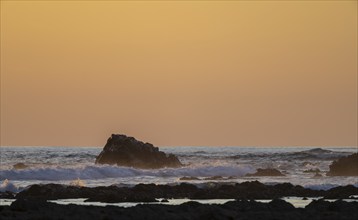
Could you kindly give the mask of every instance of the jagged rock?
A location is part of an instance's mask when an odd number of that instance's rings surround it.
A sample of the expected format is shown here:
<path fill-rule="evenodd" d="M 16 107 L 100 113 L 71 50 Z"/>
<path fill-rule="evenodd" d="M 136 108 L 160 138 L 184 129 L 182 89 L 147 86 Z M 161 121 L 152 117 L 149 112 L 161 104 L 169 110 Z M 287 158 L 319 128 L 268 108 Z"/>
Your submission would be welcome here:
<path fill-rule="evenodd" d="M 257 172 L 252 174 L 246 174 L 246 176 L 286 176 L 279 171 L 275 169 L 267 168 L 269 169 L 257 169 Z"/>
<path fill-rule="evenodd" d="M 221 205 L 215 204 L 203 204 L 191 201 L 180 205 L 148 204 L 143 204 L 127 208 L 112 206 L 107 206 L 103 207 L 99 206 L 61 205 L 50 202 L 43 201 L 23 200 L 17 200 L 10 206 L 0 206 L 0 219 L 98 219 L 148 219 L 165 220 L 169 219 L 173 220 L 186 219 L 269 219 L 282 220 L 293 219 L 358 219 L 358 202 L 347 202 L 339 200 L 334 202 L 330 202 L 321 200 L 313 201 L 304 208 L 295 208 L 287 202 L 280 200 L 274 200 L 268 203 L 262 203 L 253 201 L 243 200 L 231 201 Z"/>
<path fill-rule="evenodd" d="M 181 199 L 185 198 L 194 199 L 268 199 L 279 198 L 288 196 L 309 197 L 323 197 L 331 199 L 335 199 L 339 198 L 343 199 L 348 198 L 353 195 L 358 195 L 358 188 L 351 185 L 333 188 L 327 191 L 321 190 L 315 190 L 307 189 L 301 186 L 295 186 L 289 183 L 283 183 L 275 185 L 266 185 L 254 180 L 253 182 L 231 183 L 201 186 L 200 188 L 192 184 L 182 183 L 179 185 L 172 185 L 139 184 L 133 187 L 119 187 L 115 186 L 97 187 L 79 187 L 54 184 L 38 185 L 33 185 L 17 194 L 15 199 L 48 200 L 82 198 L 89 198 L 85 201 L 114 203 L 121 202 L 157 202 L 156 198 L 167 199 Z"/>
<path fill-rule="evenodd" d="M 150 169 L 154 169 L 166 167 L 178 167 L 183 166 L 176 156 L 171 154 L 167 155 L 156 147 L 149 143 L 144 143 L 135 139 L 135 138 L 124 135 L 112 134 L 112 136 L 108 139 L 106 144 L 101 153 L 97 156 L 96 160 L 96 164 L 108 164 L 122 166 L 126 166 L 138 168 Z"/>
<path fill-rule="evenodd" d="M 329 166 L 330 170 L 327 174 L 327 176 L 358 176 L 358 153 L 354 153 L 354 154 L 344 157 L 341 158 L 335 161 Z"/>
<path fill-rule="evenodd" d="M 17 163 L 13 165 L 13 168 L 16 169 L 25 169 L 29 167 L 23 163 Z"/>
<path fill-rule="evenodd" d="M 358 188 L 352 185 L 348 185 L 344 186 L 339 186 L 331 189 L 327 191 L 326 192 L 324 198 L 327 199 L 341 199 L 348 198 L 352 195 L 357 195 L 358 191 Z"/>

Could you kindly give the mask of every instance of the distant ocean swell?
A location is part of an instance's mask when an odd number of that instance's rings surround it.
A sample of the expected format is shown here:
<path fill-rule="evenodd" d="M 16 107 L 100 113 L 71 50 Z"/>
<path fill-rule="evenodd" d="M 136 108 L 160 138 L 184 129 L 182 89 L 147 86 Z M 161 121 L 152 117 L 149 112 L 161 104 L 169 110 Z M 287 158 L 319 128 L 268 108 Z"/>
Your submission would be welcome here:
<path fill-rule="evenodd" d="M 65 180 L 71 180 L 79 178 L 84 180 L 89 179 L 100 179 L 111 178 L 128 177 L 141 176 L 164 177 L 172 177 L 193 176 L 200 177 L 223 176 L 229 177 L 230 176 L 234 176 L 238 177 L 256 171 L 252 166 L 213 166 L 193 167 L 173 168 L 169 168 L 154 170 L 147 170 L 124 167 L 112 166 L 102 166 L 93 165 L 77 168 L 36 168 L 20 170 L 0 170 L 0 180 L 8 179 L 13 180 L 44 180 L 48 181 Z"/>
<path fill-rule="evenodd" d="M 100 152 L 102 148 L 84 147 L 0 147 L 0 191 L 19 191 L 33 184 L 49 183 L 70 184 L 75 180 L 83 180 L 88 187 L 115 185 L 133 185 L 141 183 L 170 184 L 178 184 L 185 181 L 195 184 L 210 184 L 216 179 L 207 177 L 222 176 L 217 182 L 240 182 L 257 180 L 266 184 L 272 184 L 286 182 L 314 189 L 328 189 L 336 186 L 353 185 L 358 186 L 358 179 L 354 177 L 330 177 L 325 175 L 333 161 L 343 156 L 358 152 L 358 147 L 332 148 L 320 148 L 298 147 L 293 148 L 245 147 L 174 147 L 160 148 L 165 152 L 177 155 L 185 166 L 181 168 L 170 168 L 150 170 L 95 164 L 95 158 Z M 286 175 L 282 177 L 244 177 L 248 173 L 253 173 L 259 168 L 276 168 Z M 15 169 L 14 164 L 23 163 L 28 167 L 25 169 Z M 310 170 L 317 170 L 322 176 L 318 178 Z M 198 177 L 193 179 L 180 180 L 181 177 Z"/>

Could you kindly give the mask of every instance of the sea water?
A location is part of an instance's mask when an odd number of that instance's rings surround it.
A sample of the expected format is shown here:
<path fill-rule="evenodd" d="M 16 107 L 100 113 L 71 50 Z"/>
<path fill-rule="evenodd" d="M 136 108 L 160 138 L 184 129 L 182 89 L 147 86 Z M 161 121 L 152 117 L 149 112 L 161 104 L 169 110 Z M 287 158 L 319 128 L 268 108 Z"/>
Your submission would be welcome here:
<path fill-rule="evenodd" d="M 222 180 L 215 180 L 215 182 L 224 182 L 237 183 L 257 180 L 266 184 L 274 184 L 287 182 L 313 189 L 329 189 L 333 187 L 351 184 L 358 187 L 358 179 L 354 177 L 330 177 L 325 175 L 333 161 L 341 157 L 349 155 L 358 151 L 357 147 L 336 147 L 326 148 L 304 147 L 188 147 L 160 147 L 161 152 L 176 154 L 179 159 L 185 166 L 178 168 L 144 169 L 95 164 L 96 157 L 101 151 L 103 147 L 0 147 L 0 191 L 10 190 L 8 191 L 18 192 L 33 184 L 59 183 L 60 184 L 85 185 L 89 187 L 114 185 L 121 186 L 133 186 L 139 183 L 172 184 L 187 182 L 201 186 L 212 184 L 213 180 L 205 180 L 206 177 L 221 176 Z M 253 173 L 259 168 L 274 168 L 279 170 L 286 176 L 278 177 L 245 177 L 249 173 Z M 319 169 L 323 177 L 315 177 L 315 173 L 304 172 L 311 169 Z M 28 167 L 24 169 L 14 169 L 13 165 L 17 163 L 23 163 Z M 179 180 L 183 176 L 199 178 L 197 180 Z"/>

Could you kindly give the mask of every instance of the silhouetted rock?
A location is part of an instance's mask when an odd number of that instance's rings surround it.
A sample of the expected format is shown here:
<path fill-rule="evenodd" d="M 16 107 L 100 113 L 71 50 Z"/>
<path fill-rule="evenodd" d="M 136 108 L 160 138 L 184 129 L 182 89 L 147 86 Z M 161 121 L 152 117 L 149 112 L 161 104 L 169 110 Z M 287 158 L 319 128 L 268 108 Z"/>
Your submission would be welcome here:
<path fill-rule="evenodd" d="M 231 201 L 221 205 L 213 204 L 203 204 L 191 201 L 180 205 L 148 204 L 141 204 L 134 207 L 127 208 L 112 206 L 107 206 L 103 207 L 99 206 L 61 205 L 45 201 L 27 200 L 23 200 L 19 199 L 10 206 L 0 206 L 0 219 L 6 220 L 9 219 L 103 219 L 150 219 L 163 220 L 169 219 L 173 220 L 190 219 L 196 220 L 203 219 L 213 219 L 217 220 L 224 219 L 261 219 L 276 220 L 299 219 L 350 219 L 354 220 L 358 219 L 358 202 L 346 202 L 339 200 L 334 202 L 322 201 L 324 200 L 313 201 L 304 208 L 295 208 L 287 202 L 276 199 L 268 203 L 254 202 L 256 201 L 241 200 Z"/>
<path fill-rule="evenodd" d="M 25 169 L 29 167 L 23 163 L 16 163 L 17 164 L 13 165 L 13 168 L 16 169 Z"/>
<path fill-rule="evenodd" d="M 330 169 L 328 173 L 326 174 L 329 176 L 358 176 L 358 153 L 354 153 L 354 154 L 344 157 L 341 158 L 335 161 L 329 166 Z"/>
<path fill-rule="evenodd" d="M 186 176 L 182 177 L 178 180 L 184 181 L 197 180 L 201 180 L 199 178 L 190 176 Z"/>
<path fill-rule="evenodd" d="M 228 179 L 221 176 L 210 176 L 212 177 L 207 177 L 203 179 L 205 180 L 224 180 Z"/>
<path fill-rule="evenodd" d="M 344 186 L 339 186 L 331 189 L 325 192 L 324 198 L 327 199 L 344 199 L 348 198 L 352 195 L 358 195 L 358 188 L 352 185 L 348 185 Z"/>
<path fill-rule="evenodd" d="M 279 171 L 275 169 L 267 168 L 269 169 L 262 169 L 258 168 L 256 173 L 250 174 L 246 174 L 246 176 L 286 176 L 283 174 Z"/>
<path fill-rule="evenodd" d="M 283 200 L 279 199 L 274 199 L 269 203 L 269 207 L 274 210 L 280 210 L 282 211 L 293 210 L 296 208 L 293 205 Z"/>
<path fill-rule="evenodd" d="M 251 182 L 235 183 L 212 183 L 198 187 L 192 184 L 184 183 L 177 185 L 173 185 L 139 184 L 133 187 L 102 186 L 100 187 L 80 187 L 55 184 L 37 185 L 33 185 L 17 194 L 16 199 L 48 200 L 59 199 L 84 198 L 88 198 L 87 201 L 112 203 L 121 202 L 157 202 L 156 198 L 167 199 L 181 199 L 185 198 L 194 199 L 271 199 L 289 196 L 306 197 L 324 197 L 332 199 L 348 198 L 352 195 L 358 195 L 358 188 L 351 185 L 342 187 L 337 187 L 326 191 L 322 190 L 317 190 L 307 189 L 301 186 L 284 183 L 273 185 L 266 185 L 256 181 Z"/>
<path fill-rule="evenodd" d="M 321 154 L 330 153 L 333 151 L 329 150 L 328 150 L 320 148 L 313 148 L 313 149 L 302 151 L 300 151 L 306 153 Z"/>
<path fill-rule="evenodd" d="M 10 207 L 11 209 L 11 210 L 19 212 L 32 211 L 38 211 L 42 209 L 47 208 L 49 207 L 49 203 L 48 203 L 44 200 L 30 200 L 22 199 L 18 199 L 12 203 Z"/>
<path fill-rule="evenodd" d="M 122 166 L 126 166 L 138 168 L 150 169 L 154 169 L 166 167 L 178 167 L 182 166 L 181 162 L 179 161 L 177 157 L 171 154 L 167 155 L 156 147 L 149 143 L 144 143 L 135 139 L 135 138 L 124 135 L 120 135 L 112 134 L 112 136 L 108 139 L 106 144 L 101 153 L 96 157 L 96 163 L 101 164 L 108 164 Z"/>
<path fill-rule="evenodd" d="M 14 199 L 15 197 L 14 193 L 9 191 L 1 192 L 0 190 L 0 199 Z"/>

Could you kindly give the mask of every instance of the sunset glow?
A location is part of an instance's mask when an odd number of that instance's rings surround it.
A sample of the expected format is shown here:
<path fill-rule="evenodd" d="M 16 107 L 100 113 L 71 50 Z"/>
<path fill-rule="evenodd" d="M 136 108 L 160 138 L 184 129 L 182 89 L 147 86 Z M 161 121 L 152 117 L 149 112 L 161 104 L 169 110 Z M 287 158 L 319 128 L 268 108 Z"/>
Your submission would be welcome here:
<path fill-rule="evenodd" d="M 252 1 L 169 1 L 132 2 L 128 1 L 1 1 L 1 146 L 101 146 L 110 133 L 125 133 L 161 146 L 357 146 L 357 1 Z"/>

